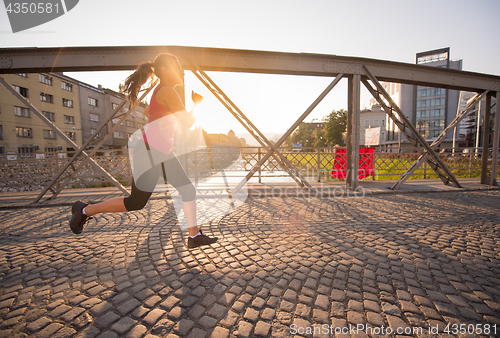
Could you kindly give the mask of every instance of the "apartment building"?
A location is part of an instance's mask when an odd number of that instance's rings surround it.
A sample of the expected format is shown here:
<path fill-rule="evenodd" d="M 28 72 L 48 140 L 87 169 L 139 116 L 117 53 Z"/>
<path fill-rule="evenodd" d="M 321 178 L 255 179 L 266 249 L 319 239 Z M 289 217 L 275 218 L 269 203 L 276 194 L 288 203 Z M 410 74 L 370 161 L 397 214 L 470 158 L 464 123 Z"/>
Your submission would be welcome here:
<path fill-rule="evenodd" d="M 138 129 L 139 129 L 149 122 L 144 114 L 144 109 L 148 106 L 144 103 L 139 103 L 135 108 L 113 133 L 110 138 L 111 147 L 114 149 L 126 149 L 129 137 Z M 114 91 L 110 89 L 103 89 L 105 94 L 104 99 L 104 104 L 107 108 L 107 119 L 119 107 L 125 98 L 123 94 Z M 119 113 L 123 114 L 128 112 L 129 108 L 129 104 L 127 103 L 120 108 Z M 112 120 L 112 125 L 108 127 L 111 128 L 119 122 L 120 118 L 116 118 Z"/>
<path fill-rule="evenodd" d="M 22 74 L 7 74 L 2 76 L 10 84 L 48 119 L 77 144 L 81 144 L 82 140 L 80 111 L 79 110 L 80 100 L 77 81 L 51 73 L 24 73 Z M 32 157 L 37 153 L 66 151 L 74 149 L 28 108 L 4 86 L 0 86 L 0 155 L 16 154 Z"/>
<path fill-rule="evenodd" d="M 60 73 L 31 73 L 27 74 L 7 74 L 2 76 L 10 84 L 60 130 L 79 146 L 85 144 L 101 127 L 109 118 L 124 99 L 123 95 L 109 89 L 104 89 L 100 86 L 95 87 Z M 34 157 L 38 154 L 71 151 L 75 149 L 31 111 L 5 87 L 0 86 L 0 156 L 5 157 L 10 154 L 10 158 L 14 159 L 18 157 Z M 105 142 L 100 148 L 105 149 L 126 149 L 128 138 L 134 131 L 147 123 L 147 119 L 143 113 L 146 105 L 141 102 L 114 133 Z M 108 123 L 96 137 L 100 138 L 104 137 L 112 127 L 113 123 Z M 124 114 L 128 109 L 128 103 L 121 110 Z M 119 120 L 115 118 L 114 123 Z"/>
<path fill-rule="evenodd" d="M 376 146 L 385 145 L 386 141 L 386 123 L 388 116 L 379 104 L 374 104 L 371 108 L 360 110 L 360 145 L 371 146 Z"/>

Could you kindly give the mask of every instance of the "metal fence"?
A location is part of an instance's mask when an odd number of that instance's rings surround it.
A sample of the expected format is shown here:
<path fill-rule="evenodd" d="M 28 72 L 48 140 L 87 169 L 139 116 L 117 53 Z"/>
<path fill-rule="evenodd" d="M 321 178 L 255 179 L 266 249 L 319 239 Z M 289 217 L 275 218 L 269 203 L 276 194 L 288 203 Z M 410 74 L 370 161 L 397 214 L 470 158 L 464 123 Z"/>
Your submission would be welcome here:
<path fill-rule="evenodd" d="M 0 156 L 0 192 L 41 190 L 67 162 L 73 154 L 69 153 L 21 154 L 9 154 Z M 193 151 L 179 159 L 187 166 L 187 173 L 195 181 L 200 181 L 222 170 L 230 177 L 241 180 L 266 153 L 265 149 L 258 147 L 247 147 L 238 149 L 233 147 L 213 146 L 209 150 L 205 149 Z M 306 180 L 325 182 L 339 180 L 331 175 L 334 166 L 345 154 L 336 153 L 335 148 L 280 148 L 282 154 L 287 157 Z M 372 154 L 360 154 L 360 162 L 370 161 L 374 173 L 364 180 L 383 180 L 398 179 L 419 156 L 414 153 L 386 153 L 377 151 Z M 482 149 L 468 148 L 466 149 L 444 149 L 439 155 L 457 178 L 476 177 L 481 176 Z M 116 179 L 126 186 L 131 183 L 131 170 L 127 150 L 101 151 L 92 158 Z M 112 186 L 105 178 L 90 165 L 86 165 L 71 181 L 65 188 L 78 188 Z M 291 179 L 274 158 L 270 157 L 255 174 L 251 181 L 263 183 Z M 438 178 L 429 165 L 425 164 L 412 175 L 410 179 L 419 179 Z M 491 170 L 492 157 L 490 151 L 488 155 L 488 171 Z M 79 159 L 72 166 L 77 167 L 83 160 Z"/>

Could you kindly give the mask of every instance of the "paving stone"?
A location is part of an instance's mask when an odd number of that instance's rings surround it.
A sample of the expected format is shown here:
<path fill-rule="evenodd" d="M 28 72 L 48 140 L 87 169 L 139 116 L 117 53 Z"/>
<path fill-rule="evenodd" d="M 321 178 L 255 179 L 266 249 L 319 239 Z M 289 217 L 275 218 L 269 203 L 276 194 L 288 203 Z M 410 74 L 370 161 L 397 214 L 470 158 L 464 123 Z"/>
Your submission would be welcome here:
<path fill-rule="evenodd" d="M 222 318 L 227 313 L 228 309 L 228 308 L 219 304 L 214 304 L 210 309 L 208 312 L 208 313 L 216 318 Z"/>
<path fill-rule="evenodd" d="M 249 323 L 244 321 L 240 321 L 238 324 L 237 333 L 236 332 L 237 337 L 245 337 L 243 338 L 251 337 L 251 336 L 253 329 L 253 325 Z"/>
<path fill-rule="evenodd" d="M 274 319 L 276 312 L 275 310 L 270 308 L 266 308 L 261 312 L 260 317 L 261 318 L 266 321 L 271 321 Z"/>
<path fill-rule="evenodd" d="M 155 324 L 158 319 L 166 313 L 167 312 L 161 309 L 157 308 L 150 311 L 143 320 L 143 323 L 148 324 L 146 325 L 152 326 Z"/>
<path fill-rule="evenodd" d="M 174 322 L 167 318 L 161 318 L 161 319 L 157 321 L 151 330 L 152 333 L 154 334 L 162 337 L 169 333 L 173 328 L 175 326 L 175 322 Z"/>
<path fill-rule="evenodd" d="M 98 336 L 95 338 L 116 338 L 120 337 L 114 332 L 110 331 L 106 331 L 102 333 Z"/>
<path fill-rule="evenodd" d="M 335 317 L 344 317 L 345 315 L 345 311 L 346 311 L 343 303 L 339 302 L 332 302 L 331 307 L 331 315 Z"/>
<path fill-rule="evenodd" d="M 47 314 L 52 317 L 57 317 L 67 312 L 73 308 L 69 306 L 64 304 L 62 304 Z"/>
<path fill-rule="evenodd" d="M 318 309 L 314 309 L 313 312 L 313 320 L 316 322 L 324 324 L 328 324 L 329 322 L 329 313 L 325 311 Z"/>
<path fill-rule="evenodd" d="M 139 325 L 134 326 L 125 337 L 128 338 L 139 338 L 143 336 L 147 331 L 147 328 L 143 325 L 139 324 Z"/>
<path fill-rule="evenodd" d="M 208 329 L 214 327 L 217 323 L 217 319 L 214 318 L 209 316 L 204 316 L 198 321 L 199 323 L 199 324 Z"/>
<path fill-rule="evenodd" d="M 381 308 L 384 313 L 392 315 L 398 316 L 401 314 L 401 310 L 395 305 L 386 302 L 382 302 L 381 304 Z"/>
<path fill-rule="evenodd" d="M 181 318 L 182 315 L 184 314 L 185 310 L 179 306 L 176 307 L 175 307 L 168 313 L 168 317 L 175 321 Z"/>
<path fill-rule="evenodd" d="M 366 315 L 368 323 L 375 327 L 382 327 L 384 324 L 385 326 L 385 321 L 381 314 L 377 312 L 367 312 Z"/>
<path fill-rule="evenodd" d="M 257 336 L 267 336 L 271 328 L 271 325 L 268 323 L 261 321 L 259 321 L 256 325 L 254 331 L 254 335 Z"/>
<path fill-rule="evenodd" d="M 239 316 L 236 312 L 230 310 L 224 317 L 220 322 L 223 325 L 229 327 L 233 326 L 236 322 L 238 320 Z"/>
<path fill-rule="evenodd" d="M 125 332 L 126 332 L 132 328 L 137 322 L 137 321 L 129 317 L 123 317 L 117 322 L 113 324 L 111 328 L 112 330 L 117 332 L 120 336 L 123 336 Z"/>
<path fill-rule="evenodd" d="M 121 317 L 115 313 L 111 311 L 103 315 L 98 318 L 94 323 L 96 327 L 103 329 L 110 325 L 114 322 L 118 320 Z"/>
<path fill-rule="evenodd" d="M 98 316 L 103 313 L 107 311 L 112 308 L 112 304 L 106 301 L 104 301 L 102 302 L 97 304 L 90 308 L 90 312 L 95 316 Z"/>
<path fill-rule="evenodd" d="M 59 330 L 64 327 L 62 324 L 58 323 L 52 323 L 49 325 L 39 332 L 38 332 L 36 336 L 42 338 L 48 338 L 53 337 L 55 333 Z"/>
<path fill-rule="evenodd" d="M 397 332 L 398 328 L 403 330 L 404 333 L 407 327 L 408 328 L 412 329 L 411 328 L 408 324 L 399 317 L 394 316 L 390 315 L 386 315 L 387 321 L 389 325 L 388 326 L 392 328 L 394 332 Z"/>
<path fill-rule="evenodd" d="M 51 320 L 46 317 L 41 317 L 35 321 L 30 323 L 26 326 L 26 329 L 31 332 L 35 332 L 43 328 L 52 322 L 51 321 Z M 14 317 L 17 318 L 19 317 Z"/>
<path fill-rule="evenodd" d="M 144 316 L 148 313 L 150 312 L 150 310 L 141 306 L 139 306 L 131 313 L 132 317 L 136 318 L 140 318 Z"/>
<path fill-rule="evenodd" d="M 363 303 L 355 300 L 349 300 L 348 305 L 348 310 L 358 311 L 359 312 L 363 312 L 364 310 L 364 308 Z"/>
<path fill-rule="evenodd" d="M 174 326 L 174 330 L 180 334 L 182 336 L 186 336 L 188 331 L 195 325 L 194 321 L 187 319 L 182 319 Z"/>
<path fill-rule="evenodd" d="M 218 326 L 212 332 L 210 336 L 212 338 L 229 338 L 230 332 L 227 328 L 222 327 Z"/>
<path fill-rule="evenodd" d="M 259 312 L 251 308 L 247 308 L 243 317 L 245 319 L 252 322 L 256 322 L 257 321 L 259 316 Z"/>
<path fill-rule="evenodd" d="M 236 295 L 231 293 L 225 293 L 225 294 L 221 296 L 217 301 L 223 305 L 228 306 L 233 302 L 236 297 Z"/>
<path fill-rule="evenodd" d="M 130 312 L 142 304 L 137 300 L 138 299 L 132 298 L 127 301 L 123 303 L 116 307 L 116 309 L 121 315 L 125 315 Z"/>

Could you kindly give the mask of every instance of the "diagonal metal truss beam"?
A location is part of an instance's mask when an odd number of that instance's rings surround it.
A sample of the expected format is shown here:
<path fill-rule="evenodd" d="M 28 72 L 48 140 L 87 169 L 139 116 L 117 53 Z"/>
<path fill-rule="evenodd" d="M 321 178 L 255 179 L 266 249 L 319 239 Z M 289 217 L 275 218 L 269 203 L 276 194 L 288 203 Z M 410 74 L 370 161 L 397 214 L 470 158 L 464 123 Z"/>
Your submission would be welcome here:
<path fill-rule="evenodd" d="M 35 203 L 39 202 L 42 197 L 50 190 L 54 194 L 49 199 L 55 198 L 78 172 L 84 167 L 87 162 L 94 163 L 98 166 L 99 170 L 103 172 L 110 181 L 124 193 L 128 195 L 128 191 L 104 169 L 97 164 L 91 157 L 95 154 L 104 143 L 130 114 L 135 108 L 154 87 L 159 80 L 157 79 L 146 89 L 141 97 L 129 109 L 126 113 L 119 113 L 120 109 L 128 102 L 124 99 L 111 115 L 81 148 L 75 145 L 76 152 L 73 156 L 61 169 L 57 175 L 55 175 L 51 182 L 47 185 L 37 197 L 34 202 Z M 121 119 L 112 127 L 104 137 L 98 139 L 98 136 L 102 130 L 106 128 L 107 124 L 117 117 Z M 97 143 L 88 155 L 84 150 L 91 144 L 95 143 Z M 75 160 L 82 155 L 84 160 L 76 167 L 74 165 Z M 63 176 L 63 175 L 71 169 L 70 173 Z"/>
<path fill-rule="evenodd" d="M 389 115 L 397 125 L 403 127 L 399 129 L 404 133 L 408 140 L 412 140 L 411 144 L 421 153 L 424 151 L 419 147 L 422 146 L 427 151 L 430 156 L 428 162 L 432 169 L 437 173 L 439 177 L 446 185 L 450 183 L 461 189 L 461 186 L 456 178 L 423 137 L 415 128 L 379 82 L 371 73 L 366 66 L 363 65 L 363 69 L 368 77 L 375 86 L 377 90 L 374 93 L 374 89 L 369 85 L 367 81 L 363 82 L 375 98 L 385 110 L 389 109 L 395 113 Z M 385 100 L 389 104 L 389 108 L 386 104 Z M 385 101 L 379 96 L 382 95 Z"/>
<path fill-rule="evenodd" d="M 455 118 L 441 133 L 432 143 L 430 146 L 434 151 L 448 134 L 453 129 L 467 116 L 470 114 L 477 102 L 478 102 L 488 93 L 486 92 L 481 95 L 476 94 L 469 102 L 465 109 L 462 110 Z M 399 188 L 420 166 L 428 160 L 429 154 L 426 150 L 419 157 L 412 165 L 398 180 L 390 189 L 395 190 Z"/>
<path fill-rule="evenodd" d="M 277 162 L 294 180 L 298 185 L 302 187 L 306 186 L 310 188 L 310 184 L 302 178 L 291 162 L 282 154 L 278 151 L 277 146 L 272 144 L 259 130 L 228 97 L 214 82 L 200 67 L 192 63 L 191 64 L 193 73 L 212 93 L 254 138 L 267 150 L 270 155 L 268 157 L 272 155 Z M 238 192 L 247 180 L 245 179 L 234 189 L 234 193 Z M 248 175 L 253 176 L 259 169 L 255 166 L 253 167 Z"/>
<path fill-rule="evenodd" d="M 389 106 L 386 103 L 379 94 L 379 92 L 370 85 L 366 79 L 361 80 L 365 86 L 373 96 L 388 115 L 394 122 L 399 129 L 407 138 L 409 142 L 415 149 L 421 155 L 423 152 L 422 148 L 419 146 L 419 142 L 414 138 L 406 128 L 405 123 L 399 120 L 397 116 L 394 113 L 393 109 Z M 438 176 L 443 182 L 444 184 L 448 184 L 449 180 L 447 176 L 439 170 L 437 164 L 429 159 L 427 159 L 428 163 Z"/>

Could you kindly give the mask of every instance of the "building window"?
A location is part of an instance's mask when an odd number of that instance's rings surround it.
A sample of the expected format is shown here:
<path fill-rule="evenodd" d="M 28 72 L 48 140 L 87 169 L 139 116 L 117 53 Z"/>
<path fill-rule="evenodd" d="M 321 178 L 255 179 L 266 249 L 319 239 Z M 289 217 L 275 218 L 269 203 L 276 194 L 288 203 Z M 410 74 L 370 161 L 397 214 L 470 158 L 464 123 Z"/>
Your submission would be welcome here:
<path fill-rule="evenodd" d="M 55 114 L 51 112 L 42 111 L 42 114 L 49 120 L 53 122 L 55 121 Z"/>
<path fill-rule="evenodd" d="M 90 135 L 94 135 L 96 133 L 96 129 L 91 128 L 90 131 Z"/>
<path fill-rule="evenodd" d="M 28 77 L 27 74 L 28 73 L 18 73 L 19 76 L 26 78 Z"/>
<path fill-rule="evenodd" d="M 41 92 L 40 95 L 40 100 L 44 102 L 51 103 L 53 103 L 53 95 L 48 94 Z"/>
<path fill-rule="evenodd" d="M 89 116 L 90 120 L 93 121 L 99 121 L 99 115 L 90 113 Z"/>
<path fill-rule="evenodd" d="M 122 139 L 125 138 L 125 133 L 123 132 L 114 132 L 113 134 L 114 138 L 118 138 Z"/>
<path fill-rule="evenodd" d="M 119 105 L 116 103 L 112 103 L 112 109 L 113 111 L 117 109 Z"/>
<path fill-rule="evenodd" d="M 374 126 L 379 126 L 379 121 L 380 120 L 376 119 L 374 121 Z"/>
<path fill-rule="evenodd" d="M 88 99 L 88 103 L 90 106 L 97 107 L 98 100 L 97 100 L 93 98 L 89 97 Z"/>
<path fill-rule="evenodd" d="M 56 139 L 56 135 L 54 130 L 44 130 L 44 138 L 47 139 Z"/>
<path fill-rule="evenodd" d="M 73 108 L 73 100 L 63 98 L 62 101 L 63 106 L 71 108 Z"/>
<path fill-rule="evenodd" d="M 64 90 L 72 92 L 73 85 L 69 83 L 62 81 L 61 82 L 61 88 Z"/>
<path fill-rule="evenodd" d="M 73 116 L 64 115 L 64 123 L 69 124 L 75 124 L 75 121 Z"/>
<path fill-rule="evenodd" d="M 52 86 L 53 78 L 43 74 L 39 74 L 39 81 L 42 83 Z"/>
<path fill-rule="evenodd" d="M 370 120 L 364 120 L 364 127 L 369 127 L 370 125 Z"/>
<path fill-rule="evenodd" d="M 1 124 L 0 126 L 0 140 L 4 138 L 3 133 L 3 129 Z"/>
<path fill-rule="evenodd" d="M 19 153 L 21 158 L 24 157 L 33 157 L 34 149 L 33 147 L 18 147 L 18 153 Z"/>
<path fill-rule="evenodd" d="M 18 93 L 24 97 L 28 98 L 29 97 L 28 93 L 28 89 L 26 88 L 14 85 L 13 87 L 15 88 Z"/>
<path fill-rule="evenodd" d="M 126 126 L 128 127 L 132 127 L 132 129 L 135 125 L 136 124 L 132 121 L 128 120 L 124 121 L 126 122 Z"/>
<path fill-rule="evenodd" d="M 58 151 L 57 148 L 45 148 L 45 152 L 48 158 L 49 157 L 55 157 L 55 156 L 54 152 L 55 153 Z"/>
<path fill-rule="evenodd" d="M 5 152 L 4 147 L 0 147 L 0 154 L 4 154 Z"/>
<path fill-rule="evenodd" d="M 17 136 L 22 137 L 32 137 L 32 129 L 30 128 L 20 127 L 16 127 L 16 132 Z"/>
<path fill-rule="evenodd" d="M 14 108 L 15 116 L 26 117 L 30 117 L 30 111 L 29 109 L 25 107 L 21 107 L 15 106 Z"/>
<path fill-rule="evenodd" d="M 67 132 L 65 133 L 67 137 L 68 135 L 68 139 L 69 138 L 74 141 L 76 140 L 76 133 L 74 132 Z"/>

